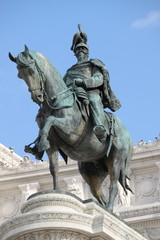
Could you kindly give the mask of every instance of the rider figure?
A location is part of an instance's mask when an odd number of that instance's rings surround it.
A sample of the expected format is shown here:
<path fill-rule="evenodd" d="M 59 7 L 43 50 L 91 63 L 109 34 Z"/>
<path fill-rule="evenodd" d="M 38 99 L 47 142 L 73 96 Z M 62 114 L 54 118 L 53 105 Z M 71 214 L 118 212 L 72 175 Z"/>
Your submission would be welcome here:
<path fill-rule="evenodd" d="M 83 89 L 83 95 L 86 91 L 89 100 L 89 104 L 91 116 L 93 124 L 93 130 L 100 142 L 104 143 L 108 134 L 109 136 L 109 131 L 105 127 L 105 115 L 104 108 L 108 108 L 113 111 L 118 110 L 121 106 L 120 102 L 116 97 L 111 89 L 109 82 L 109 74 L 105 66 L 100 60 L 96 59 L 92 59 L 88 60 L 89 52 L 89 48 L 87 44 L 87 35 L 81 31 L 80 25 L 78 24 L 79 32 L 74 35 L 71 49 L 74 52 L 77 59 L 77 63 L 67 70 L 67 72 L 64 77 L 64 80 L 67 86 L 73 88 L 76 92 L 76 89 Z"/>

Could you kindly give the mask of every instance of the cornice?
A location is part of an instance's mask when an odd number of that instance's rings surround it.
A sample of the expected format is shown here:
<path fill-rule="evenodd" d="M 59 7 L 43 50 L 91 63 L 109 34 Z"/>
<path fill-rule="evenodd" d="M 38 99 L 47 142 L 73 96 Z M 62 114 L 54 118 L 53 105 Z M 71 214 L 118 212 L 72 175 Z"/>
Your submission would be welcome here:
<path fill-rule="evenodd" d="M 14 152 L 13 147 L 8 148 L 4 146 L 4 145 L 0 143 L 0 162 L 1 166 L 3 164 L 11 167 L 13 166 L 13 162 L 14 160 L 14 165 L 16 165 L 16 166 L 22 161 L 22 157 L 21 157 L 15 153 Z"/>
<path fill-rule="evenodd" d="M 36 162 L 32 160 L 27 156 L 21 157 L 14 153 L 12 147 L 11 149 L 4 146 L 4 145 L 0 144 L 0 169 L 2 169 L 0 172 L 0 176 L 12 175 L 32 172 L 33 174 L 37 172 L 38 171 L 44 170 L 48 170 L 49 169 L 49 165 L 48 161 L 40 162 Z M 158 138 L 153 142 L 149 141 L 148 143 L 142 142 L 144 141 L 139 141 L 138 144 L 133 147 L 133 152 L 132 163 L 137 161 L 140 159 L 146 159 L 158 157 L 160 156 L 160 139 Z M 60 157 L 59 160 L 59 166 L 62 171 L 64 167 L 68 169 L 69 171 L 69 167 L 77 165 L 77 162 L 73 160 L 69 159 L 67 166 L 66 164 Z"/>
<path fill-rule="evenodd" d="M 154 201 L 154 204 L 148 204 L 141 206 L 143 205 L 139 206 L 135 206 L 129 207 L 125 212 L 124 208 L 122 212 L 120 210 L 119 213 L 120 217 L 127 220 L 127 222 L 129 218 L 133 218 L 137 217 L 146 216 L 152 215 L 153 216 L 159 214 L 160 214 L 160 202 L 155 203 Z"/>
<path fill-rule="evenodd" d="M 147 143 L 142 140 L 138 142 L 134 147 L 133 145 L 133 154 L 135 155 L 140 153 L 144 153 L 153 151 L 160 150 L 160 139 L 158 138 L 154 141 L 156 142 L 152 142 L 150 141 Z"/>
<path fill-rule="evenodd" d="M 136 230 L 141 229 L 145 229 L 143 228 L 149 229 L 147 228 L 152 229 L 152 228 L 156 229 L 157 225 L 159 228 L 160 224 L 160 218 L 158 219 L 154 219 L 150 220 L 152 219 L 142 221 L 142 220 L 140 221 L 129 223 L 130 227 L 134 228 L 132 229 L 138 229 Z"/>
<path fill-rule="evenodd" d="M 47 160 L 43 162 L 39 161 L 40 162 L 36 162 L 32 160 L 27 156 L 24 156 L 23 160 L 21 157 L 21 162 L 17 165 L 13 167 L 14 166 L 6 165 L 1 165 L 0 168 L 2 169 L 0 172 L 0 176 L 15 175 L 23 173 L 33 173 L 37 174 L 37 171 L 41 171 L 45 170 L 49 171 L 49 161 Z M 66 165 L 68 169 L 72 166 L 77 166 L 77 162 L 73 160 L 69 159 L 67 165 L 66 164 L 60 157 L 58 163 L 61 171 Z"/>

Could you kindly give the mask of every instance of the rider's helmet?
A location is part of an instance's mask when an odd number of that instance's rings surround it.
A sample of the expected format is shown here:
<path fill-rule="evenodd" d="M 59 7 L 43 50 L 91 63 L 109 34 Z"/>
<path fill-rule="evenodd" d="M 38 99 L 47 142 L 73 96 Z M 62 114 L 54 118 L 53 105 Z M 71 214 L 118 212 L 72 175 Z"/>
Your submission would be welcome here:
<path fill-rule="evenodd" d="M 89 52 L 89 48 L 88 45 L 82 42 L 82 43 L 77 44 L 74 48 L 74 53 L 76 53 L 76 51 L 82 49 L 82 50 L 84 53 L 88 53 Z"/>
<path fill-rule="evenodd" d="M 81 27 L 81 26 L 79 23 L 78 26 L 79 32 L 74 35 L 72 43 L 71 50 L 75 53 L 77 49 L 78 49 L 82 48 L 84 52 L 88 53 L 89 52 L 89 48 L 87 44 L 87 37 L 86 33 L 82 32 Z"/>

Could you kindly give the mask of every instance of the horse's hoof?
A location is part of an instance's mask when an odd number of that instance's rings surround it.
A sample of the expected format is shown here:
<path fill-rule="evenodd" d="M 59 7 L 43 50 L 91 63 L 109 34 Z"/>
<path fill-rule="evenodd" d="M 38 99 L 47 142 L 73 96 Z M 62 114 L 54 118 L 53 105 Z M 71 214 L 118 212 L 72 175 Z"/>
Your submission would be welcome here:
<path fill-rule="evenodd" d="M 108 212 L 112 214 L 113 212 L 113 208 L 112 208 L 108 206 L 105 207 L 105 208 Z"/>
<path fill-rule="evenodd" d="M 113 210 L 111 209 L 107 209 L 107 211 L 111 214 L 113 214 Z"/>
<path fill-rule="evenodd" d="M 40 152 L 45 151 L 50 148 L 50 145 L 48 140 L 43 141 L 42 142 L 40 141 L 38 145 L 38 151 Z"/>

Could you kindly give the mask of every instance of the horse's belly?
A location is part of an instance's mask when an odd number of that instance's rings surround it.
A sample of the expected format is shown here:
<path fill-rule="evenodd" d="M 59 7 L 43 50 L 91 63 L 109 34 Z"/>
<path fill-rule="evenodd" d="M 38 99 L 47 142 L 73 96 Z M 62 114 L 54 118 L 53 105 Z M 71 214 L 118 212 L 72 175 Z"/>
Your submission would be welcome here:
<path fill-rule="evenodd" d="M 67 156 L 74 160 L 87 162 L 92 161 L 96 161 L 100 159 L 105 155 L 107 151 L 108 143 L 102 144 L 98 139 L 93 132 L 93 127 L 91 122 L 89 121 L 86 123 L 85 121 L 81 120 L 76 128 L 74 125 L 75 121 L 73 121 L 71 126 L 74 130 L 69 129 L 70 135 L 68 134 L 67 136 L 66 131 L 63 134 L 63 139 L 62 136 L 62 132 L 57 132 L 57 143 L 59 146 Z"/>
<path fill-rule="evenodd" d="M 104 144 L 100 143 L 98 139 L 94 135 L 90 138 L 91 139 L 87 138 L 80 144 L 69 149 L 65 147 L 62 147 L 62 149 L 68 157 L 69 156 L 71 159 L 84 162 L 94 161 L 98 161 L 96 160 L 103 158 L 107 151 L 107 144 Z"/>

